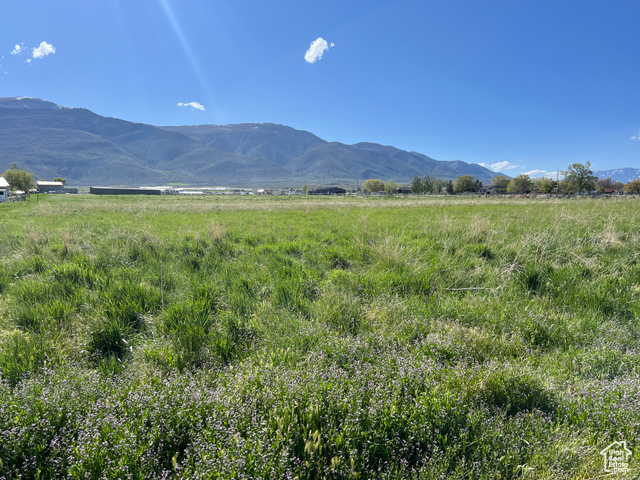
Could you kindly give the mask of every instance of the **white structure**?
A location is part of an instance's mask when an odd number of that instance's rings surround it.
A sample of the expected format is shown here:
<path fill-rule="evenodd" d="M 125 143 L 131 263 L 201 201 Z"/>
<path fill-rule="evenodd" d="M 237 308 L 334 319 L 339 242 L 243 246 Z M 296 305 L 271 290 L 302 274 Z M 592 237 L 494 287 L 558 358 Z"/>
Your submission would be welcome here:
<path fill-rule="evenodd" d="M 37 181 L 37 187 L 40 192 L 60 191 L 64 189 L 64 184 L 59 181 Z"/>
<path fill-rule="evenodd" d="M 8 182 L 2 177 L 0 177 L 0 203 L 6 202 L 8 198 L 9 194 L 10 187 Z"/>

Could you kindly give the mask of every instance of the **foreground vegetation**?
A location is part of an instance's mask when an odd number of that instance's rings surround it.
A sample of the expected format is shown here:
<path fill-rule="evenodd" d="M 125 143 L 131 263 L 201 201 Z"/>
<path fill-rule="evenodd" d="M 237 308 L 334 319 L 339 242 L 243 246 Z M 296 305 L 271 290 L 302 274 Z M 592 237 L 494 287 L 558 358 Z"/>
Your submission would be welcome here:
<path fill-rule="evenodd" d="M 0 208 L 0 478 L 568 478 L 592 478 L 603 474 L 602 449 L 612 442 L 625 440 L 632 451 L 630 479 L 640 463 L 640 217 L 637 200 L 548 200 L 257 198 L 43 196 Z"/>

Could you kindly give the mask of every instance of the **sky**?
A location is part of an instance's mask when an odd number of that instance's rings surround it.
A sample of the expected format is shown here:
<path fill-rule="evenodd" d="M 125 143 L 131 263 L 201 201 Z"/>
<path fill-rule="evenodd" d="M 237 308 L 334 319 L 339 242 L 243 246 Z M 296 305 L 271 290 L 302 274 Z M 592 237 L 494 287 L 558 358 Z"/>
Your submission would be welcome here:
<path fill-rule="evenodd" d="M 438 160 L 459 160 L 481 164 L 510 176 L 554 174 L 571 164 L 591 162 L 593 171 L 640 166 L 640 0 L 472 0 L 340 1 L 228 0 L 19 0 L 0 5 L 0 97 L 29 96 L 66 106 L 87 108 L 101 115 L 156 125 L 276 123 L 311 132 L 325 140 L 346 143 L 373 142 L 422 153 Z"/>

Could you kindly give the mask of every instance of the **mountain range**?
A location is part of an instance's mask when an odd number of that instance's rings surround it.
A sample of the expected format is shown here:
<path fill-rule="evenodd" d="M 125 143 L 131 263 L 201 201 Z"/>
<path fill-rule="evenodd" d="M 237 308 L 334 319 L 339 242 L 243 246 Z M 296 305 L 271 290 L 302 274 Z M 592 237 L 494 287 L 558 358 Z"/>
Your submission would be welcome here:
<path fill-rule="evenodd" d="M 621 169 L 616 169 L 597 171 L 593 172 L 594 176 L 603 179 L 610 178 L 614 181 L 625 183 L 640 178 L 640 169 L 632 168 L 619 168 Z"/>
<path fill-rule="evenodd" d="M 153 126 L 102 116 L 82 108 L 67 108 L 45 100 L 23 97 L 0 98 L 0 173 L 15 164 L 43 179 L 66 178 L 69 185 L 153 185 L 166 184 L 215 185 L 230 184 L 246 186 L 262 185 L 273 186 L 312 184 L 353 184 L 370 178 L 391 179 L 397 182 L 409 182 L 416 176 L 434 175 L 448 180 L 468 174 L 487 183 L 498 174 L 479 165 L 458 161 L 437 161 L 423 154 L 372 143 L 359 143 L 352 145 L 326 141 L 309 132 L 274 124 L 203 125 L 195 126 Z"/>

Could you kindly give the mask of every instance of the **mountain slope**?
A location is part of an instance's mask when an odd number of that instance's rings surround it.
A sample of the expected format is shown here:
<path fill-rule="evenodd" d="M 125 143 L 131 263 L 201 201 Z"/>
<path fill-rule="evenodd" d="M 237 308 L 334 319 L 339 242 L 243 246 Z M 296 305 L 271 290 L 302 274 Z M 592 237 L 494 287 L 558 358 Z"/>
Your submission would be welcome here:
<path fill-rule="evenodd" d="M 630 168 L 623 168 L 619 169 L 615 169 L 600 171 L 595 171 L 594 174 L 597 177 L 603 179 L 610 178 L 615 181 L 626 183 L 635 179 L 640 178 L 640 169 Z"/>
<path fill-rule="evenodd" d="M 290 161 L 303 154 L 310 148 L 326 142 L 309 132 L 294 129 L 290 127 L 266 123 L 266 124 L 210 125 L 167 127 L 160 127 L 166 130 L 183 134 L 196 140 L 205 146 L 243 155 L 268 158 L 278 164 L 285 165 Z"/>
<path fill-rule="evenodd" d="M 273 124 L 206 125 L 171 127 L 159 127 L 100 116 L 86 109 L 64 107 L 39 99 L 19 97 L 15 98 L 0 98 L 0 173 L 16 162 L 20 167 L 33 172 L 37 178 L 51 179 L 60 176 L 75 185 L 152 185 L 172 183 L 186 183 L 194 185 L 300 185 L 304 183 L 352 183 L 370 178 L 392 179 L 398 182 L 410 182 L 414 176 L 431 174 L 448 179 L 469 173 L 486 182 L 496 174 L 483 167 L 462 162 L 441 162 L 418 153 L 372 143 L 349 145 L 326 141 L 308 132 Z"/>
<path fill-rule="evenodd" d="M 21 99 L 0 99 L 0 155 L 6 165 L 0 164 L 0 172 L 15 162 L 22 168 L 35 172 L 38 178 L 66 177 L 68 183 L 113 185 L 122 184 L 147 185 L 171 182 L 181 182 L 197 184 L 210 183 L 222 183 L 259 171 L 271 178 L 277 178 L 289 172 L 267 160 L 253 158 L 249 159 L 227 152 L 204 146 L 192 138 L 152 126 L 103 117 L 84 109 L 53 108 L 51 103 L 29 98 L 26 103 Z M 212 165 L 237 164 L 237 168 L 213 170 Z M 203 171 L 208 173 L 203 179 Z"/>
<path fill-rule="evenodd" d="M 347 182 L 362 181 L 369 178 L 393 179 L 398 182 L 409 182 L 417 175 L 421 177 L 430 174 L 449 179 L 454 179 L 460 175 L 471 174 L 485 182 L 498 174 L 478 165 L 457 161 L 438 161 L 420 153 L 403 151 L 391 146 L 385 146 L 373 143 L 360 143 L 353 145 L 347 145 L 337 142 L 327 142 L 308 132 L 297 130 L 286 126 L 271 124 L 239 124 L 237 125 L 206 125 L 171 127 L 160 127 L 166 130 L 183 134 L 207 146 L 256 158 L 262 158 L 283 166 L 306 181 L 335 182 Z"/>

